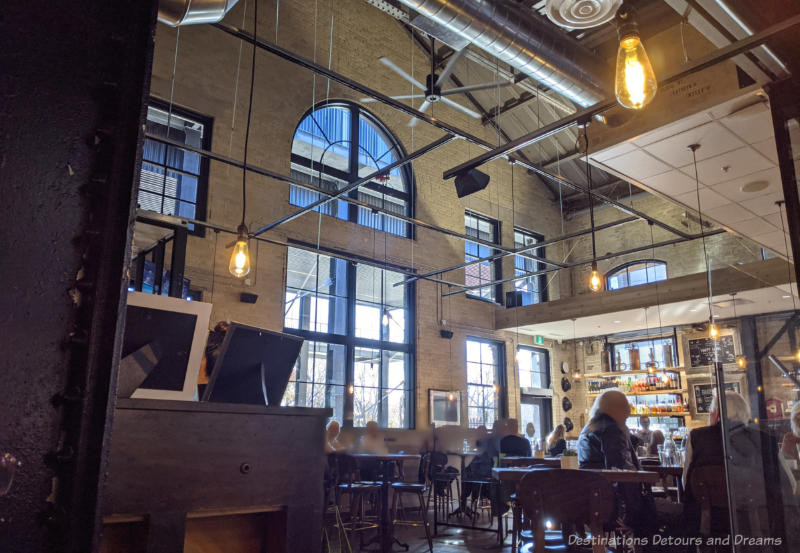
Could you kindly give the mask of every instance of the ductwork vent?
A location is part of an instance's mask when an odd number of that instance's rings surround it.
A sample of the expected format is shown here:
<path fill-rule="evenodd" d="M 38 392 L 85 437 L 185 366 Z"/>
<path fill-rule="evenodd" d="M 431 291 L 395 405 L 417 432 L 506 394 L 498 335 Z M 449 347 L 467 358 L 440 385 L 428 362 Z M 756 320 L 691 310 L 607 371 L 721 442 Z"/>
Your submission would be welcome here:
<path fill-rule="evenodd" d="M 546 11 L 548 18 L 555 24 L 568 29 L 585 29 L 595 27 L 606 23 L 612 20 L 622 3 L 622 0 L 547 0 Z"/>
<path fill-rule="evenodd" d="M 238 0 L 160 0 L 158 11 L 158 20 L 167 25 L 174 27 L 193 24 L 215 23 L 221 21 L 225 16 L 236 4 Z"/>
<path fill-rule="evenodd" d="M 587 107 L 608 96 L 606 84 L 613 82 L 613 70 L 602 61 L 565 33 L 549 24 L 546 19 L 537 17 L 532 13 L 524 13 L 517 7 L 501 0 L 399 0 L 405 5 L 450 30 L 484 51 L 566 97 L 580 106 Z"/>

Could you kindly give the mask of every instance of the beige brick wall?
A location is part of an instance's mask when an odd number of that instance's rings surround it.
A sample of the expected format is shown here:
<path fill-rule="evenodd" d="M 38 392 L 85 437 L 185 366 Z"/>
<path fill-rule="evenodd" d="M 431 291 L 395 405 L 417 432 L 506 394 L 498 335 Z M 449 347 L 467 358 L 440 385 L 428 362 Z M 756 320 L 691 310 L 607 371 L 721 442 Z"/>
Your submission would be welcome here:
<path fill-rule="evenodd" d="M 281 2 L 277 43 L 289 50 L 327 65 L 329 58 L 332 69 L 387 94 L 409 94 L 409 87 L 377 61 L 385 55 L 423 81 L 430 67 L 426 57 L 397 22 L 360 0 L 318 3 L 315 26 L 315 2 Z M 462 200 L 457 199 L 452 181 L 442 181 L 442 171 L 481 152 L 476 146 L 457 140 L 413 162 L 416 185 L 416 218 L 463 234 L 465 208 L 500 221 L 502 244 L 513 247 L 513 224 L 550 236 L 561 234 L 559 212 L 541 182 L 521 169 L 514 168 L 514 196 L 512 201 L 511 166 L 502 160 L 481 167 L 492 179 L 486 190 Z M 233 119 L 239 42 L 220 31 L 204 25 L 180 28 L 173 97 L 174 103 L 214 118 L 212 151 L 242 159 L 251 55 L 250 45 L 242 46 L 238 96 Z M 231 235 L 208 232 L 205 238 L 189 237 L 186 275 L 213 305 L 212 321 L 228 319 L 272 329 L 282 329 L 286 255 L 285 247 L 253 242 L 253 269 L 246 283 L 233 279 L 227 269 Z M 460 295 L 442 299 L 440 286 L 423 280 L 417 287 L 417 344 L 416 373 L 417 427 L 428 426 L 428 388 L 465 389 L 465 340 L 468 335 L 503 340 L 509 337 L 493 331 L 494 305 Z M 255 91 L 248 162 L 288 176 L 293 131 L 306 111 L 325 98 L 359 100 L 359 95 L 267 53 L 258 52 Z M 425 272 L 464 261 L 463 241 L 419 228 L 416 240 L 393 237 L 327 216 L 309 214 L 267 233 L 267 237 L 283 241 L 293 239 L 375 259 Z M 232 228 L 238 224 L 241 206 L 241 171 L 217 162 L 210 162 L 208 220 Z M 252 173 L 248 175 L 248 211 L 246 221 L 252 230 L 298 209 L 288 204 L 288 185 Z M 442 132 L 423 123 L 410 130 L 407 116 L 377 102 L 364 105 L 394 133 L 408 153 L 442 136 Z M 177 30 L 158 24 L 151 94 L 165 100 L 170 100 Z M 495 131 L 449 108 L 436 105 L 428 112 L 493 143 L 498 141 Z M 275 39 L 275 11 L 261 6 L 259 34 L 269 40 Z M 225 21 L 240 27 L 245 2 L 240 2 Z M 507 362 L 509 384 L 515 383 L 513 346 L 509 340 Z M 243 291 L 259 294 L 256 305 L 239 303 L 238 294 Z M 452 341 L 439 336 L 441 318 L 454 333 Z M 446 280 L 463 283 L 463 270 L 443 275 Z M 513 272 L 513 258 L 504 259 L 503 275 Z M 550 297 L 559 297 L 557 281 L 549 288 Z M 509 413 L 518 413 L 513 392 Z M 250 30 L 252 11 L 243 26 Z"/>

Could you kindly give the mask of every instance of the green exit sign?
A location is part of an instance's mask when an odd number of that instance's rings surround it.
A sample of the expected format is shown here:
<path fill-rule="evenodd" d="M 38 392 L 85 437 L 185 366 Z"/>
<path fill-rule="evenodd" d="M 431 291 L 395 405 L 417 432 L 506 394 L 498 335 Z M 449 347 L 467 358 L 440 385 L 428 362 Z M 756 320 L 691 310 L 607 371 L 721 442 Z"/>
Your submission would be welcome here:
<path fill-rule="evenodd" d="M 540 345 L 544 345 L 544 340 L 543 336 L 535 336 L 534 339 L 535 344 Z"/>

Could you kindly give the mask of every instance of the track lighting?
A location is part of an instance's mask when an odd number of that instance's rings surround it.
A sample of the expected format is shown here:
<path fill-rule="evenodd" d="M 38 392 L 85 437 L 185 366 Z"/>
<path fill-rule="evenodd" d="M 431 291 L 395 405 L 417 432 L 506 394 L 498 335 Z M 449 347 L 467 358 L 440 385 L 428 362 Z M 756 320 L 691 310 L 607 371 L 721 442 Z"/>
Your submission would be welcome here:
<path fill-rule="evenodd" d="M 646 106 L 655 97 L 657 90 L 657 82 L 650 62 L 644 47 L 632 14 L 623 8 L 618 15 L 619 24 L 618 28 L 619 46 L 617 55 L 615 79 L 615 93 L 619 104 L 626 108 L 639 110 Z"/>
<path fill-rule="evenodd" d="M 243 224 L 238 227 L 238 237 L 233 249 L 229 265 L 229 270 L 232 275 L 237 278 L 241 278 L 249 274 L 251 267 L 248 240 L 248 231 L 246 226 Z"/>

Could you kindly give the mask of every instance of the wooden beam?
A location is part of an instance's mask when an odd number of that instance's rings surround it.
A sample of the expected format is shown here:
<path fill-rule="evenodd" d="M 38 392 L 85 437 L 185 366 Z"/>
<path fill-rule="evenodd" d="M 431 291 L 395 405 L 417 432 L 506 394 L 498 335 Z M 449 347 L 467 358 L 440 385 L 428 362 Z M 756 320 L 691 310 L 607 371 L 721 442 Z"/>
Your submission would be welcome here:
<path fill-rule="evenodd" d="M 639 309 L 660 304 L 707 298 L 707 274 L 702 272 L 670 279 L 656 283 L 594 293 L 586 293 L 567 298 L 516 308 L 498 308 L 495 317 L 495 330 L 506 330 L 525 325 L 547 323 L 634 309 Z M 787 284 L 788 278 L 785 260 L 779 257 L 767 260 L 712 270 L 713 294 L 717 296 L 748 290 Z"/>

